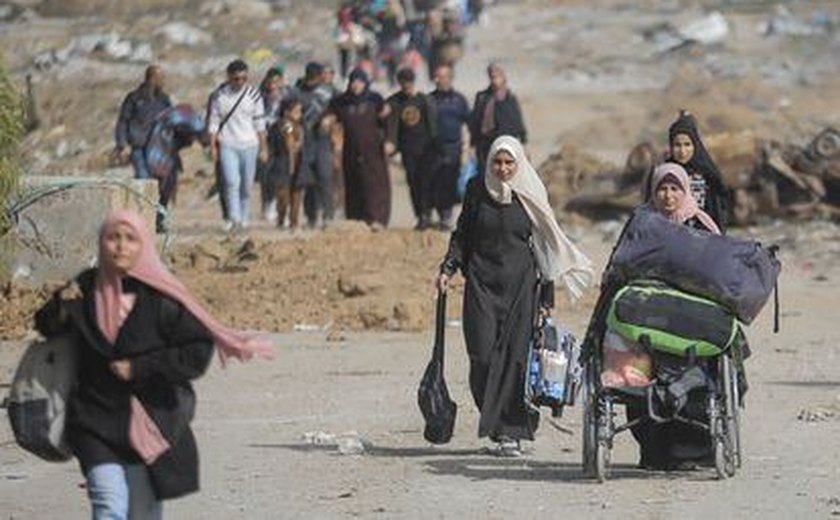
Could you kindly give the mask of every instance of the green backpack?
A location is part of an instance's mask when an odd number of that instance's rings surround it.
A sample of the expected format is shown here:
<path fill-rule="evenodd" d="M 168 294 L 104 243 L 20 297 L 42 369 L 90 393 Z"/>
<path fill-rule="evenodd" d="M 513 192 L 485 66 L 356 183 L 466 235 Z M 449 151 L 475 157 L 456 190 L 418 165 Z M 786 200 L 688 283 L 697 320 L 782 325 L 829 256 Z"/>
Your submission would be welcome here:
<path fill-rule="evenodd" d="M 634 282 L 618 291 L 612 302 L 607 319 L 607 326 L 626 340 L 642 344 L 642 337 L 647 336 L 650 346 L 655 350 L 678 356 L 688 356 L 693 348 L 697 357 L 708 357 L 720 355 L 734 343 L 738 330 L 738 322 L 733 314 L 715 302 L 680 291 L 658 282 Z"/>

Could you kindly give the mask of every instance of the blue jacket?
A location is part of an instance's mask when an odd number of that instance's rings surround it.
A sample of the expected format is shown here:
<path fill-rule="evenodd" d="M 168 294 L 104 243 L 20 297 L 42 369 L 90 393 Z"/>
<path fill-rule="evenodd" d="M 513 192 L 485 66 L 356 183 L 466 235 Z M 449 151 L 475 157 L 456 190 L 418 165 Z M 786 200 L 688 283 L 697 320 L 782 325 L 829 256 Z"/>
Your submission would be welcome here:
<path fill-rule="evenodd" d="M 462 126 L 469 124 L 470 110 L 467 99 L 460 93 L 454 90 L 444 91 L 435 89 L 430 95 L 433 100 L 437 110 L 437 135 L 438 139 L 441 144 L 460 144 L 462 139 L 461 134 Z"/>

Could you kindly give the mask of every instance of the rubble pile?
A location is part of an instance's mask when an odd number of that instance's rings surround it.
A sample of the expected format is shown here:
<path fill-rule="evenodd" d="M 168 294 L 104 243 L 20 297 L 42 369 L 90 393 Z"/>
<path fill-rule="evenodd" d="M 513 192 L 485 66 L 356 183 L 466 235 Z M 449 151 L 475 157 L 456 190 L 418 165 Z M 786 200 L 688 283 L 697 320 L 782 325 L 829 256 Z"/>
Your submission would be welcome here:
<path fill-rule="evenodd" d="M 723 181 L 731 196 L 731 222 L 740 226 L 758 223 L 769 218 L 804 217 L 833 218 L 840 217 L 840 131 L 826 127 L 805 146 L 759 137 L 751 130 L 710 134 L 704 140 L 723 177 Z M 590 160 L 580 169 L 580 161 L 572 161 L 573 166 L 568 165 L 568 157 L 562 152 L 551 157 L 542 167 L 548 173 L 549 192 L 567 202 L 563 210 L 598 220 L 608 220 L 629 212 L 640 203 L 641 181 L 663 157 L 649 142 L 638 144 L 631 152 L 623 169 L 605 167 Z"/>

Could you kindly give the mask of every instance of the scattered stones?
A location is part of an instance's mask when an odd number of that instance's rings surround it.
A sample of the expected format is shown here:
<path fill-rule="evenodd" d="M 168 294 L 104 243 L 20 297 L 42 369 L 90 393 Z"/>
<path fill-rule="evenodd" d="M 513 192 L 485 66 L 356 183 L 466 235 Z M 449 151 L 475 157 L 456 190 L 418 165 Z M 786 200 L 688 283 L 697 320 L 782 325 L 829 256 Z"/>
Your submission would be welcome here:
<path fill-rule="evenodd" d="M 806 422 L 824 422 L 836 417 L 836 411 L 825 407 L 814 407 L 802 409 L 799 413 L 796 419 Z"/>
<path fill-rule="evenodd" d="M 382 289 L 384 284 L 380 273 L 360 273 L 356 274 L 344 274 L 339 277 L 338 282 L 338 290 L 344 296 L 350 298 L 364 296 L 374 293 Z"/>

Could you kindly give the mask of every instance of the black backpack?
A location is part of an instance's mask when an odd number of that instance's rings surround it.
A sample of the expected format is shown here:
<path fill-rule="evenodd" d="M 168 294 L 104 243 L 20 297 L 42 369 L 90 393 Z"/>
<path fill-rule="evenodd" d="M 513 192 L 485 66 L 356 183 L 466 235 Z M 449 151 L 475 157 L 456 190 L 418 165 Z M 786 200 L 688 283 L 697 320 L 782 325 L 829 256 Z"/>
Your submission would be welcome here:
<path fill-rule="evenodd" d="M 428 364 L 418 390 L 418 404 L 425 420 L 424 438 L 434 444 L 445 444 L 451 441 L 457 412 L 457 404 L 451 400 L 444 378 L 444 337 L 446 298 L 446 293 L 441 291 L 438 295 L 437 300 L 435 340 L 431 359 Z"/>

